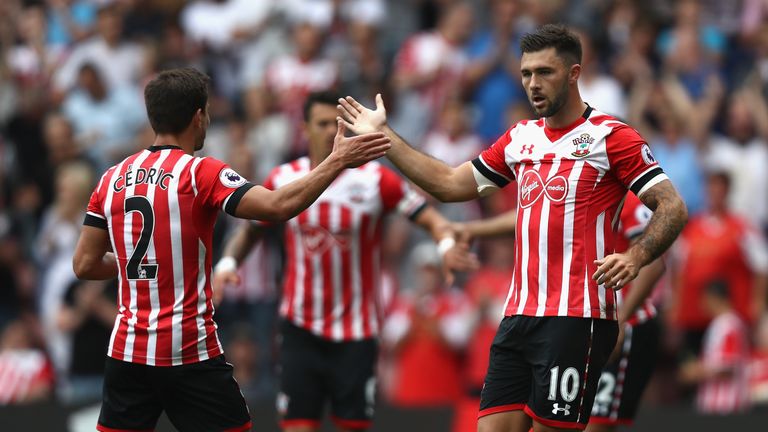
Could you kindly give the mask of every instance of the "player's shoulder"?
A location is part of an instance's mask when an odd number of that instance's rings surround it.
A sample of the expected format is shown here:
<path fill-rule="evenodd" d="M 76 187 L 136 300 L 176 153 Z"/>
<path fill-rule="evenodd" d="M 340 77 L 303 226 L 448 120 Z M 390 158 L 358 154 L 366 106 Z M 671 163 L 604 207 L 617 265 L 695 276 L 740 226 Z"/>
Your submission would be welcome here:
<path fill-rule="evenodd" d="M 311 163 L 308 157 L 305 156 L 291 161 L 286 162 L 275 167 L 269 172 L 264 182 L 269 182 L 275 184 L 279 184 L 284 180 L 289 181 L 309 173 L 311 169 Z"/>
<path fill-rule="evenodd" d="M 593 109 L 588 118 L 588 126 L 593 127 L 597 127 L 607 129 L 606 136 L 610 138 L 618 138 L 622 140 L 627 139 L 642 139 L 640 133 L 621 119 L 615 116 Z"/>

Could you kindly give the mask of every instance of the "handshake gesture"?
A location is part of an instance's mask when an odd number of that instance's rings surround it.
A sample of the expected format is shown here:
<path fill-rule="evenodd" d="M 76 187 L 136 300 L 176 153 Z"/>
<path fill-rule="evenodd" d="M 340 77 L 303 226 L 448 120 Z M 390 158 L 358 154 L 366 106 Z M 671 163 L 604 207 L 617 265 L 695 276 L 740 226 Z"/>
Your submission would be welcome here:
<path fill-rule="evenodd" d="M 375 99 L 376 105 L 375 111 L 367 108 L 350 96 L 339 99 L 339 104 L 337 107 L 340 115 L 336 120 L 357 135 L 369 134 L 383 131 L 386 126 L 386 111 L 381 94 L 377 94 Z"/>

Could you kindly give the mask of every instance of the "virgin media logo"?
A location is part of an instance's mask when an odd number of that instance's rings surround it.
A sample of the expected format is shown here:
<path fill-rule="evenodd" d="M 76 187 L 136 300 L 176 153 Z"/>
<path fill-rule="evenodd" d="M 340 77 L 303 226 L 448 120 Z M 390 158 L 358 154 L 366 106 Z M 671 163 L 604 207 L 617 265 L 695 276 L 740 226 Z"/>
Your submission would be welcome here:
<path fill-rule="evenodd" d="M 529 170 L 524 173 L 520 185 L 520 204 L 522 208 L 527 208 L 533 205 L 543 195 L 552 201 L 559 202 L 564 200 L 568 192 L 568 183 L 566 178 L 560 175 L 549 178 L 545 183 L 537 171 L 533 170 Z"/>

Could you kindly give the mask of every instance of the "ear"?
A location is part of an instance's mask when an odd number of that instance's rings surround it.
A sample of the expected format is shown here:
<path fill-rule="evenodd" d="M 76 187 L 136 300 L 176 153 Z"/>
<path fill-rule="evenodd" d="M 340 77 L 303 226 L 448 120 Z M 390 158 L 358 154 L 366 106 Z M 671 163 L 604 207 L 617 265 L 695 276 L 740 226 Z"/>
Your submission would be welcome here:
<path fill-rule="evenodd" d="M 202 109 L 198 109 L 195 114 L 195 117 L 199 128 L 202 129 L 203 127 L 204 118 L 204 114 Z"/>
<path fill-rule="evenodd" d="M 579 78 L 581 73 L 582 67 L 580 64 L 574 64 L 570 67 L 569 74 L 569 83 L 575 85 L 577 82 Z"/>

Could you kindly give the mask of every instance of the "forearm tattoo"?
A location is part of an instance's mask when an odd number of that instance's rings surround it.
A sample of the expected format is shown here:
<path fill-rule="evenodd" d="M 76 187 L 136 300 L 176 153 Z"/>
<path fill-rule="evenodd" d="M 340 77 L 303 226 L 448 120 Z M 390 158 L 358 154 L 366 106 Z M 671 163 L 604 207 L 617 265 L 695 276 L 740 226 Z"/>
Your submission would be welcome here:
<path fill-rule="evenodd" d="M 682 230 L 687 220 L 687 210 L 680 196 L 669 181 L 663 181 L 645 192 L 641 197 L 641 201 L 654 212 L 643 233 L 637 240 L 635 247 L 640 251 L 643 265 L 647 264 L 662 255 L 672 244 Z"/>

